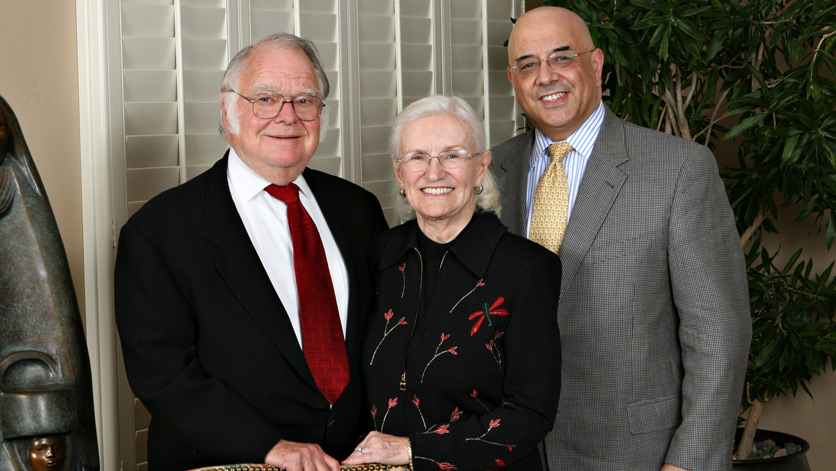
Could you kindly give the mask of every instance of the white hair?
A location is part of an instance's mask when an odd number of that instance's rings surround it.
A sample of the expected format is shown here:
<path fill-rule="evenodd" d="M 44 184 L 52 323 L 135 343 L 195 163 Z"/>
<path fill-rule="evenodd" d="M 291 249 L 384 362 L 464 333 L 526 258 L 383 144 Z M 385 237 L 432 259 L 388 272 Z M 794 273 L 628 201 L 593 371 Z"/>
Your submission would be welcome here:
<path fill-rule="evenodd" d="M 431 116 L 448 115 L 460 120 L 468 131 L 468 136 L 475 148 L 475 153 L 482 153 L 486 151 L 486 140 L 482 122 L 468 103 L 459 96 L 432 95 L 414 102 L 405 108 L 394 121 L 389 143 L 392 159 L 396 161 L 399 157 L 403 132 L 408 125 L 420 119 Z M 493 175 L 489 168 L 482 178 L 482 192 L 475 197 L 476 210 L 499 214 L 501 210 L 498 189 Z M 413 209 L 404 198 L 400 196 L 400 187 L 396 179 L 393 186 L 398 215 L 401 222 L 415 217 Z"/>

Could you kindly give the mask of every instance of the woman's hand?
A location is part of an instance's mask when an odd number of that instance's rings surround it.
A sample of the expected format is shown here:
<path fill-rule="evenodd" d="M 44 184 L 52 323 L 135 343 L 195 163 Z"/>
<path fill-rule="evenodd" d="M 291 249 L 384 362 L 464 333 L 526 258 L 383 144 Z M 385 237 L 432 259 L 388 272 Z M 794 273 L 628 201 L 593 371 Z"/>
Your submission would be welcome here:
<path fill-rule="evenodd" d="M 368 434 L 355 449 L 356 450 L 341 463 L 346 465 L 369 464 L 403 465 L 407 465 L 409 461 L 409 441 L 408 437 L 400 437 L 373 431 Z"/>

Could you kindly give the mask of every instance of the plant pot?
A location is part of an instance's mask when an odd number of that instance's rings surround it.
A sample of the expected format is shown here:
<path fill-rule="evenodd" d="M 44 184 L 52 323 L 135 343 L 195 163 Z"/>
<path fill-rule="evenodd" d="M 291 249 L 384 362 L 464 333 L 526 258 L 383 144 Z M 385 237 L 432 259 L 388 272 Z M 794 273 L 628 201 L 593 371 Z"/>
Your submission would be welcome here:
<path fill-rule="evenodd" d="M 775 443 L 781 446 L 788 442 L 793 442 L 801 448 L 798 452 L 785 456 L 773 458 L 761 459 L 737 460 L 733 462 L 732 471 L 809 471 L 811 470 L 806 457 L 806 453 L 810 447 L 808 443 L 802 438 L 792 435 L 784 433 L 758 429 L 755 434 L 755 440 L 764 441 L 771 438 Z M 735 450 L 743 431 L 744 430 L 738 427 L 735 438 Z"/>

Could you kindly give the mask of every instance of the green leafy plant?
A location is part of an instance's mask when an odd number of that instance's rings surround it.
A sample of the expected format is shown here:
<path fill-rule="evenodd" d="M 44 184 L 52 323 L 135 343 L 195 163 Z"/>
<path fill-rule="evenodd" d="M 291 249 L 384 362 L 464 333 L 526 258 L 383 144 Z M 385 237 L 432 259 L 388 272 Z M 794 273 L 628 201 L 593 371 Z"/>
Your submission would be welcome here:
<path fill-rule="evenodd" d="M 832 279 L 833 264 L 817 273 L 811 260 L 802 260 L 800 249 L 780 269 L 776 264 L 777 251 L 771 252 L 760 243 L 764 232 L 776 232 L 776 221 L 787 216 L 787 208 L 799 208 L 794 224 L 810 221 L 830 249 L 836 239 L 836 140 L 836 2 L 829 0 L 555 0 L 539 3 L 565 7 L 585 18 L 595 42 L 606 54 L 603 83 L 606 104 L 618 115 L 630 121 L 708 145 L 736 149 L 737 162 L 722 171 L 747 257 L 753 333 L 743 406 L 748 412 L 745 431 L 737 455 L 747 457 L 763 405 L 770 398 L 807 389 L 811 379 L 836 365 L 836 280 Z"/>

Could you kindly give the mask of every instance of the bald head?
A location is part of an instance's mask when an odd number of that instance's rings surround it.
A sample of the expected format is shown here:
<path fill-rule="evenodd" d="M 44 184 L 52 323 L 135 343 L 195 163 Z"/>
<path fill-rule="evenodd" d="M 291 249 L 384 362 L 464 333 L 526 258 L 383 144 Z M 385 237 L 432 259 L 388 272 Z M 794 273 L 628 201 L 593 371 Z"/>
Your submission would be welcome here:
<path fill-rule="evenodd" d="M 576 52 L 594 49 L 594 45 L 588 28 L 583 19 L 572 11 L 559 7 L 544 6 L 532 9 L 519 17 L 513 27 L 509 40 L 508 48 L 510 65 L 514 65 L 518 57 L 514 56 L 514 51 L 520 47 L 522 43 L 535 41 L 544 37 L 551 37 L 556 29 L 559 33 Z"/>
<path fill-rule="evenodd" d="M 515 90 L 515 98 L 526 113 L 528 121 L 537 129 L 555 141 L 565 140 L 589 118 L 601 102 L 601 76 L 604 58 L 601 50 L 595 48 L 588 28 L 582 18 L 567 9 L 556 7 L 537 7 L 519 17 L 513 27 L 508 46 L 509 63 L 508 77 Z"/>

